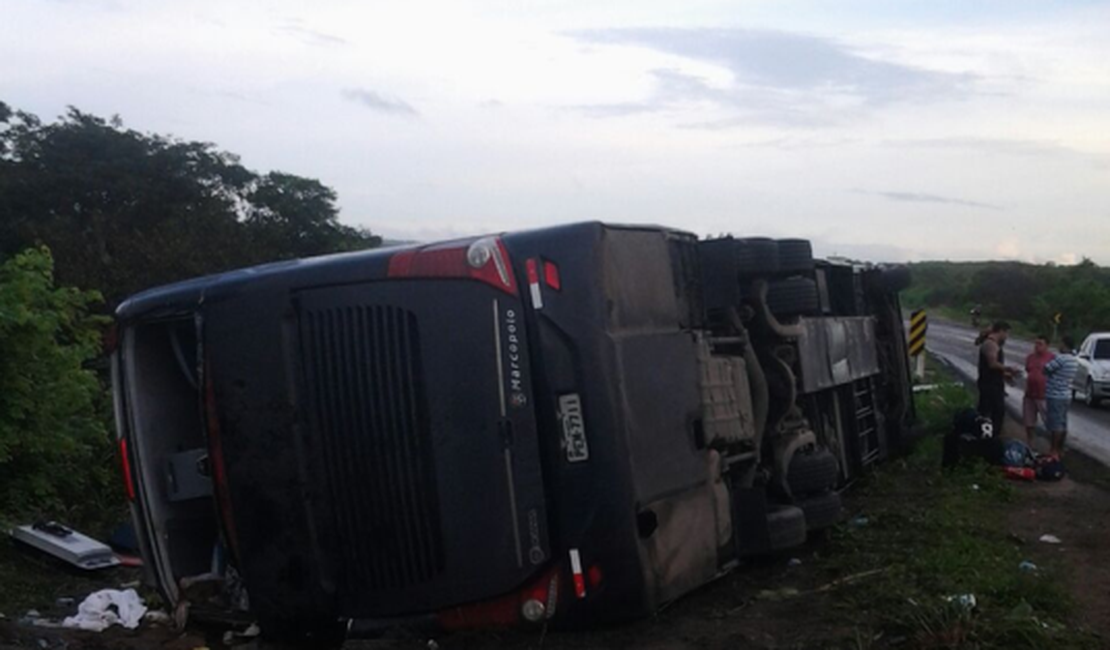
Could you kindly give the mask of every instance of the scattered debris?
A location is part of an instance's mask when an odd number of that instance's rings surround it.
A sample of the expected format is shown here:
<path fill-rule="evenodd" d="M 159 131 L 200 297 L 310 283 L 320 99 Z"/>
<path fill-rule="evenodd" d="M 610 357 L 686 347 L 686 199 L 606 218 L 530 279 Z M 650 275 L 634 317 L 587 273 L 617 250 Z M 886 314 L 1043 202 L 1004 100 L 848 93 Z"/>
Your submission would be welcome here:
<path fill-rule="evenodd" d="M 803 592 L 793 587 L 787 587 L 771 590 L 761 590 L 755 595 L 755 600 L 780 601 L 803 595 L 822 593 L 853 582 L 885 572 L 887 568 L 882 568 L 863 572 L 843 577 L 812 590 Z M 750 603 L 744 603 L 741 607 L 746 606 Z"/>
<path fill-rule="evenodd" d="M 814 593 L 818 593 L 828 591 L 836 587 L 853 582 L 885 572 L 888 568 L 881 568 L 850 575 L 835 580 L 814 590 Z"/>
<path fill-rule="evenodd" d="M 164 611 L 160 610 L 149 610 L 143 617 L 144 621 L 150 624 L 159 625 L 173 625 L 174 621 L 170 615 Z"/>
<path fill-rule="evenodd" d="M 869 521 L 868 517 L 864 516 L 858 516 L 850 521 L 851 525 L 855 527 L 863 527 L 868 525 Z"/>
<path fill-rule="evenodd" d="M 224 633 L 223 640 L 224 645 L 229 646 L 239 645 L 248 643 L 259 636 L 261 631 L 257 624 L 251 623 L 245 630 L 238 632 L 231 630 Z"/>
<path fill-rule="evenodd" d="M 935 384 L 922 384 L 913 386 L 912 391 L 914 394 L 926 392 L 931 392 L 938 389 L 941 385 L 933 383 Z"/>
<path fill-rule="evenodd" d="M 758 600 L 777 601 L 784 600 L 798 596 L 800 593 L 798 589 L 789 587 L 785 587 L 773 590 L 761 590 L 756 597 Z"/>
<path fill-rule="evenodd" d="M 66 618 L 61 625 L 65 627 L 83 629 L 99 632 L 113 625 L 117 624 L 129 629 L 136 629 L 147 611 L 143 601 L 133 589 L 122 591 L 107 589 L 90 594 L 80 605 L 76 616 Z"/>
<path fill-rule="evenodd" d="M 1061 544 L 1062 540 L 1054 535 L 1048 534 L 1040 536 L 1039 541 L 1041 542 L 1051 544 Z"/>
<path fill-rule="evenodd" d="M 74 598 L 66 597 L 61 597 L 55 600 L 56 607 L 61 608 L 69 608 L 73 606 L 76 602 Z"/>
<path fill-rule="evenodd" d="M 12 538 L 29 546 L 53 556 L 81 569 L 90 570 L 117 566 L 120 562 L 110 548 L 106 545 L 56 522 L 51 521 L 19 526 L 9 531 Z"/>
<path fill-rule="evenodd" d="M 428 643 L 427 644 L 428 650 L 438 650 L 440 646 L 439 645 L 434 639 L 429 639 Z"/>
<path fill-rule="evenodd" d="M 957 604 L 966 610 L 974 610 L 977 606 L 977 600 L 974 594 L 959 594 L 945 597 L 946 602 Z"/>
<path fill-rule="evenodd" d="M 980 488 L 979 484 L 973 484 L 970 486 L 973 491 L 978 491 L 981 489 Z"/>
<path fill-rule="evenodd" d="M 1019 570 L 1026 572 L 1037 572 L 1039 568 L 1036 564 L 1028 560 L 1024 560 L 1019 565 Z"/>
<path fill-rule="evenodd" d="M 143 561 L 141 557 L 128 554 L 121 553 L 116 555 L 120 565 L 127 567 L 138 568 L 143 566 Z"/>
<path fill-rule="evenodd" d="M 51 628 L 60 626 L 57 622 L 45 617 L 37 609 L 31 609 L 18 619 L 18 624 L 26 626 L 43 627 Z"/>
<path fill-rule="evenodd" d="M 798 558 L 791 558 L 787 563 L 787 567 L 796 567 L 801 565 L 802 561 Z"/>

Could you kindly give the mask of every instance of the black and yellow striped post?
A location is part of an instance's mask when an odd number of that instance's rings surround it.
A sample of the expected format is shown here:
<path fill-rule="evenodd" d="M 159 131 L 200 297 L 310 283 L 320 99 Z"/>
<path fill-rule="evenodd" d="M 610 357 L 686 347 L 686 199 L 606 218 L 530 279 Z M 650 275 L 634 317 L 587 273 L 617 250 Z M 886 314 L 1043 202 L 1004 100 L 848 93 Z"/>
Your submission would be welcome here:
<path fill-rule="evenodd" d="M 910 356 L 916 357 L 916 373 L 919 379 L 923 379 L 925 371 L 925 353 L 926 334 L 928 327 L 927 315 L 924 309 L 912 312 L 910 319 L 910 326 L 908 344 L 908 349 Z"/>

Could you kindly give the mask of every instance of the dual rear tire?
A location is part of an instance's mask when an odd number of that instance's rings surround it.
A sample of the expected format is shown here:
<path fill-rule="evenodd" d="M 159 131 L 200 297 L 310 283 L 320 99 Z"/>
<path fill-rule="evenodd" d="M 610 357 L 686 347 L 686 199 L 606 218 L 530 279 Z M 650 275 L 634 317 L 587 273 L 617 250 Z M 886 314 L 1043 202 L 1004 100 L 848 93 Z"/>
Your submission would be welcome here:
<path fill-rule="evenodd" d="M 827 529 L 840 521 L 842 513 L 842 504 L 839 494 L 833 491 L 839 480 L 840 474 L 839 463 L 831 452 L 823 448 L 796 453 L 788 466 L 787 483 L 796 504 L 805 514 L 807 529 L 811 532 Z"/>
<path fill-rule="evenodd" d="M 810 241 L 801 239 L 742 238 L 734 241 L 734 252 L 738 274 L 743 279 L 748 279 L 811 274 L 815 267 Z"/>

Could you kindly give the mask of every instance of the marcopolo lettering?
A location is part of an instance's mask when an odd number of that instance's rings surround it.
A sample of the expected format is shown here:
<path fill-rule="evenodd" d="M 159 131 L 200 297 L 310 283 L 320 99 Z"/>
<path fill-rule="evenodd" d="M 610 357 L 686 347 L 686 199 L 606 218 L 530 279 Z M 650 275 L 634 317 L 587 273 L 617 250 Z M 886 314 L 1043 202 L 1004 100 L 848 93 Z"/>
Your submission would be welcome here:
<path fill-rule="evenodd" d="M 511 403 L 517 407 L 523 406 L 527 401 L 523 383 L 524 379 L 524 373 L 522 363 L 522 334 L 516 311 L 510 308 L 506 311 L 505 318 L 507 349 L 508 380 L 511 393 Z"/>

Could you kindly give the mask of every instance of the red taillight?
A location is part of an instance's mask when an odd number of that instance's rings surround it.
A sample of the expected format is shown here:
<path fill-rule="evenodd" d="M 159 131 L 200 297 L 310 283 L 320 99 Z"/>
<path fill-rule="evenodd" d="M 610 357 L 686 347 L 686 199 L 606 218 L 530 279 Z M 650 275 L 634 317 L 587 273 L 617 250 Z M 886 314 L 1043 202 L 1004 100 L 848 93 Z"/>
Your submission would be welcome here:
<path fill-rule="evenodd" d="M 519 592 L 490 601 L 457 607 L 438 613 L 439 625 L 448 630 L 457 630 L 512 626 L 524 621 L 535 623 L 550 619 L 555 615 L 559 590 L 558 568 L 556 567 L 543 574 L 538 580 Z"/>
<path fill-rule="evenodd" d="M 517 286 L 508 252 L 499 238 L 487 237 L 480 239 L 446 243 L 397 253 L 390 259 L 388 276 L 392 278 L 467 278 L 479 280 L 512 295 L 517 295 Z"/>
<path fill-rule="evenodd" d="M 121 465 L 126 494 L 128 499 L 133 502 L 136 498 L 136 493 L 128 450 L 128 444 L 126 438 L 120 438 L 118 442 L 119 453 L 121 461 Z"/>
<path fill-rule="evenodd" d="M 561 280 L 558 267 L 553 262 L 545 261 L 544 264 L 544 275 L 546 283 L 549 287 L 557 291 L 561 289 Z"/>
<path fill-rule="evenodd" d="M 210 365 L 206 360 L 204 369 L 205 413 L 211 471 L 214 490 L 218 503 L 225 534 L 233 555 L 238 558 L 237 534 L 235 528 L 225 464 L 220 427 L 216 407 L 214 385 L 210 371 Z"/>
<path fill-rule="evenodd" d="M 592 565 L 587 572 L 587 577 L 590 588 L 596 589 L 600 586 L 603 580 L 603 574 L 600 567 L 597 565 Z"/>

